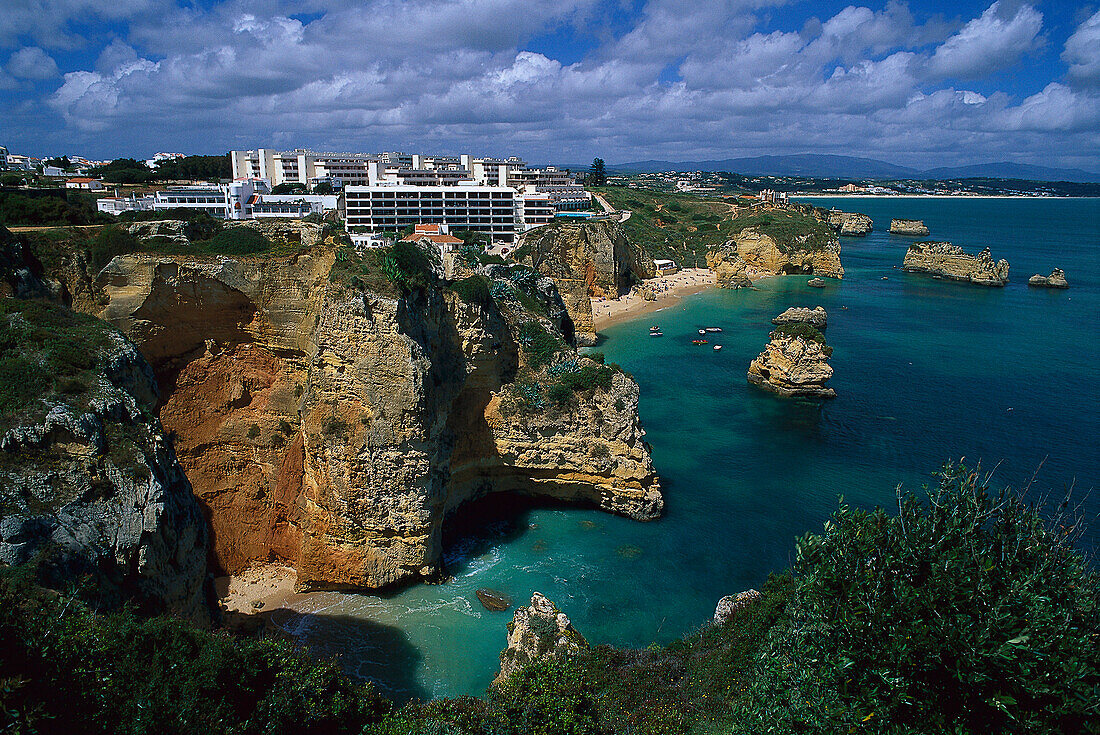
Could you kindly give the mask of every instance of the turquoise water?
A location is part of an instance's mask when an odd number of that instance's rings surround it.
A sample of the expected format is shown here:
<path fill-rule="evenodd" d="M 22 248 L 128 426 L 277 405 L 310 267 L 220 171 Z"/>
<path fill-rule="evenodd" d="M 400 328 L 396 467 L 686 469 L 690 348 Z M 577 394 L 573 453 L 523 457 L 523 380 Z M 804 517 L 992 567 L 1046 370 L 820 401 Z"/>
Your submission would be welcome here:
<path fill-rule="evenodd" d="M 796 535 L 818 530 L 842 494 L 852 504 L 893 506 L 895 484 L 917 489 L 944 460 L 963 456 L 995 471 L 998 482 L 1024 487 L 1038 471 L 1033 490 L 1061 496 L 1074 483 L 1081 497 L 1100 480 L 1100 398 L 1100 343 L 1095 337 L 1100 315 L 1100 200 L 894 199 L 812 200 L 870 214 L 877 230 L 866 238 L 841 238 L 846 277 L 821 290 L 807 288 L 805 276 L 769 279 L 754 290 L 713 290 L 687 298 L 671 308 L 610 328 L 600 349 L 635 375 L 642 389 L 640 410 L 666 494 L 667 514 L 658 522 L 641 524 L 587 510 L 552 508 L 518 510 L 488 522 L 451 545 L 446 562 L 455 579 L 441 586 L 418 585 L 391 597 L 326 593 L 310 596 L 287 626 L 323 655 L 339 654 L 349 672 L 373 679 L 397 697 L 480 694 L 494 677 L 511 613 L 489 613 L 473 596 L 479 586 L 505 591 L 521 602 L 537 589 L 558 603 L 590 641 L 632 646 L 669 642 L 708 620 L 718 597 L 753 586 L 791 562 Z M 781 399 L 753 388 L 744 380 L 747 365 L 766 343 L 772 317 L 789 306 L 821 304 L 829 311 L 828 339 L 833 348 L 835 400 L 823 403 Z M 945 283 L 898 270 L 910 239 L 886 234 L 891 217 L 921 218 L 933 234 L 975 251 L 987 246 L 1011 263 L 1011 282 L 1004 290 Z M 1072 288 L 1063 292 L 1027 288 L 1028 275 L 1064 268 Z M 721 326 L 721 352 L 689 344 L 702 326 Z M 1087 500 L 1090 515 L 1100 512 L 1100 494 Z M 1084 540 L 1092 548 L 1100 541 L 1100 524 Z M 652 323 L 661 324 L 665 338 L 647 336 Z"/>

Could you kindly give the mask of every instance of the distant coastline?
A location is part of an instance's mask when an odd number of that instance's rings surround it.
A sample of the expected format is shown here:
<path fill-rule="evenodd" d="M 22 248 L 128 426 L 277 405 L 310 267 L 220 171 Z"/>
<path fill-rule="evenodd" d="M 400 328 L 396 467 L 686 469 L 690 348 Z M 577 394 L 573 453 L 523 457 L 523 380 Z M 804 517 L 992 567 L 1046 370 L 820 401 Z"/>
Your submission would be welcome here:
<path fill-rule="evenodd" d="M 977 199 L 1014 199 L 1037 200 L 1100 199 L 1100 197 L 1058 196 L 1016 195 L 955 195 L 933 194 L 926 195 L 916 194 L 893 195 L 889 194 L 853 194 L 847 193 L 825 194 L 813 194 L 791 193 L 790 198 L 807 199 L 833 199 L 840 198 L 863 199 L 948 199 L 955 200 L 966 199 L 970 200 Z"/>

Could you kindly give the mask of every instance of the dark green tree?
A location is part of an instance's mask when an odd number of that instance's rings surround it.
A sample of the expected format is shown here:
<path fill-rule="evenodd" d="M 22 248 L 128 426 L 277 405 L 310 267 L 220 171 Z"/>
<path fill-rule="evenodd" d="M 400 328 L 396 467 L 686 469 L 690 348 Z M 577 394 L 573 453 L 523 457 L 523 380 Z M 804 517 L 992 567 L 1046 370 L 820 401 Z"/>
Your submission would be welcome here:
<path fill-rule="evenodd" d="M 595 158 L 589 168 L 586 178 L 586 183 L 593 186 L 602 186 L 606 184 L 606 171 L 604 159 L 599 158 Z"/>
<path fill-rule="evenodd" d="M 304 184 L 298 183 L 284 183 L 276 185 L 272 189 L 272 193 L 278 195 L 283 194 L 306 193 L 306 188 Z"/>

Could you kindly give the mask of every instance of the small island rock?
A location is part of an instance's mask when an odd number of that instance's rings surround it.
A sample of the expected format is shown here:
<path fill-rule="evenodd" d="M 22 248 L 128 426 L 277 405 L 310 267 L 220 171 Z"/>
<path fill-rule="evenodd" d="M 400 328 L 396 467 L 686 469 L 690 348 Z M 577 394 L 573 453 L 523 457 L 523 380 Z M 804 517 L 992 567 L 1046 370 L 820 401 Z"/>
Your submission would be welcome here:
<path fill-rule="evenodd" d="M 827 325 L 827 312 L 822 306 L 818 306 L 812 309 L 805 307 L 793 307 L 788 309 L 776 317 L 772 319 L 772 323 L 777 325 L 803 323 L 807 323 L 819 330 L 824 330 Z"/>
<path fill-rule="evenodd" d="M 1029 278 L 1028 285 L 1034 287 L 1065 289 L 1069 287 L 1063 269 L 1055 268 L 1049 276 L 1043 276 L 1040 274 L 1036 274 Z"/>
<path fill-rule="evenodd" d="M 531 663 L 548 658 L 563 660 L 589 647 L 588 643 L 574 628 L 566 615 L 541 593 L 535 592 L 528 607 L 519 607 L 516 611 L 508 633 L 507 646 L 500 655 L 501 670 L 495 681 L 501 682 Z"/>
<path fill-rule="evenodd" d="M 873 230 L 873 220 L 868 216 L 861 213 L 850 213 L 839 211 L 829 211 L 827 223 L 842 236 L 865 236 Z"/>
<path fill-rule="evenodd" d="M 892 234 L 918 236 L 927 236 L 931 233 L 922 220 L 906 219 L 895 218 L 891 220 L 889 232 Z"/>
<path fill-rule="evenodd" d="M 825 288 L 826 282 L 824 279 L 815 277 L 807 281 L 807 285 L 811 287 L 818 288 Z"/>
<path fill-rule="evenodd" d="M 947 242 L 937 242 L 928 241 L 911 244 L 903 260 L 903 270 L 910 272 L 925 273 L 939 278 L 1001 288 L 1008 282 L 1009 264 L 1007 260 L 994 261 L 988 247 L 975 256 L 967 253 L 960 247 Z"/>
<path fill-rule="evenodd" d="M 753 588 L 734 595 L 729 595 L 721 598 L 717 604 L 713 619 L 713 624 L 720 625 L 725 623 L 742 610 L 760 601 L 763 597 L 761 593 Z"/>
<path fill-rule="evenodd" d="M 507 594 L 486 588 L 478 588 L 475 593 L 482 605 L 488 610 L 498 612 L 508 609 L 512 604 L 512 600 Z"/>
<path fill-rule="evenodd" d="M 764 351 L 750 363 L 747 378 L 749 382 L 783 396 L 835 397 L 836 393 L 834 389 L 825 385 L 834 372 L 828 361 L 833 349 L 827 345 L 821 332 L 808 323 L 779 325 L 770 335 L 770 340 Z"/>

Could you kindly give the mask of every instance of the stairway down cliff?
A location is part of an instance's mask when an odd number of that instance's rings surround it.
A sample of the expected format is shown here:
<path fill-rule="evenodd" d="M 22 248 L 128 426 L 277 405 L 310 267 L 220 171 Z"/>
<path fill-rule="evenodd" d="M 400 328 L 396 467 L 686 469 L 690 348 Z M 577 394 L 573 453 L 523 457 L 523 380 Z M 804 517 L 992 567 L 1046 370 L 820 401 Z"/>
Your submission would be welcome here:
<path fill-rule="evenodd" d="M 639 520 L 659 517 L 664 503 L 637 414 L 638 385 L 626 374 L 578 356 L 550 315 L 564 311 L 552 283 L 521 266 L 500 267 L 453 284 L 387 286 L 351 248 L 318 247 L 282 257 L 173 256 L 135 253 L 114 258 L 94 279 L 90 310 L 125 333 L 152 364 L 161 387 L 160 419 L 173 436 L 178 457 L 211 524 L 211 565 L 232 574 L 257 561 L 282 561 L 297 568 L 299 589 L 377 588 L 440 574 L 442 527 L 449 513 L 467 501 L 490 492 L 513 491 L 586 503 Z"/>

